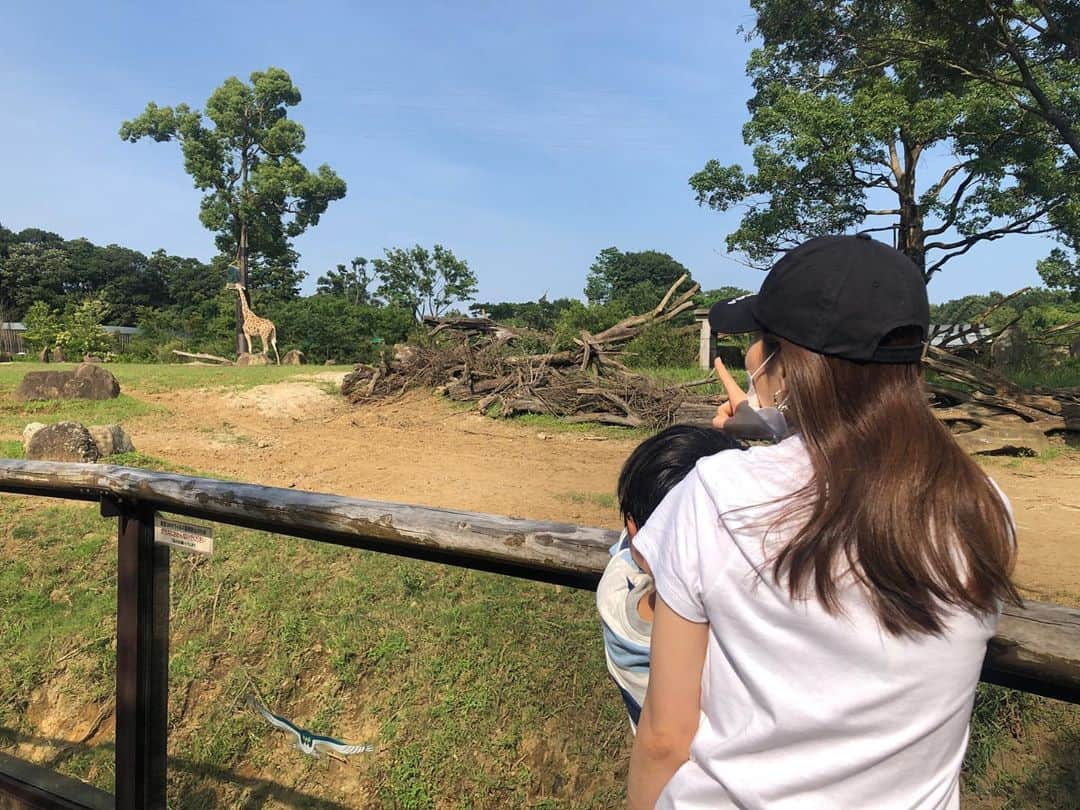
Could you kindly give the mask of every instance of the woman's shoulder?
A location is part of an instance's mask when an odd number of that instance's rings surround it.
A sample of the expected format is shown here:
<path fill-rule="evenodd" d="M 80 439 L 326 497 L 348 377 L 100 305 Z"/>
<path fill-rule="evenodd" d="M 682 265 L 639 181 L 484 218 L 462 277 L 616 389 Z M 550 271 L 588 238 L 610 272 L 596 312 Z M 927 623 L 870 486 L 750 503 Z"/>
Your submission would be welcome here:
<path fill-rule="evenodd" d="M 700 460 L 696 468 L 697 476 L 722 515 L 738 509 L 749 520 L 760 518 L 760 513 L 769 511 L 776 502 L 781 501 L 807 484 L 812 473 L 809 457 L 802 439 L 796 434 L 776 444 L 755 446 L 745 449 L 727 450 Z"/>
<path fill-rule="evenodd" d="M 775 444 L 754 445 L 746 448 L 728 449 L 700 460 L 697 465 L 698 472 L 706 481 L 719 475 L 750 473 L 759 478 L 779 477 L 785 480 L 802 477 L 809 466 L 809 457 L 802 436 L 795 434 Z"/>

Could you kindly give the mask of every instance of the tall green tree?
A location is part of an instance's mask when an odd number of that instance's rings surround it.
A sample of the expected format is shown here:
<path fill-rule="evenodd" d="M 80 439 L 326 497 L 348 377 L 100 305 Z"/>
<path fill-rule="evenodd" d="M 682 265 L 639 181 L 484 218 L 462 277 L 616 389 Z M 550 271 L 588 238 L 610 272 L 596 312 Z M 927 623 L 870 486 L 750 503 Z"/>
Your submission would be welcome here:
<path fill-rule="evenodd" d="M 873 19 L 891 4 L 871 3 L 830 4 L 831 28 L 837 38 L 820 38 L 831 59 L 844 60 L 854 49 L 838 44 L 838 37 L 857 41 L 860 52 L 875 51 L 881 60 L 895 62 L 918 58 L 927 75 L 953 82 L 974 81 L 993 87 L 1015 105 L 1042 118 L 1076 157 L 1080 157 L 1080 5 L 1074 0 L 1040 0 L 1034 3 L 1011 0 L 908 0 L 903 11 L 910 26 L 878 26 Z M 840 61 L 841 69 L 851 69 L 851 64 Z"/>
<path fill-rule="evenodd" d="M 237 256 L 239 282 L 247 288 L 253 258 L 267 267 L 289 266 L 291 240 L 316 224 L 331 202 L 345 197 L 346 183 L 325 163 L 312 172 L 298 160 L 305 147 L 304 127 L 288 117 L 288 110 L 301 102 L 301 94 L 286 71 L 272 67 L 250 74 L 250 84 L 231 76 L 210 95 L 202 112 L 184 104 L 163 108 L 151 101 L 141 115 L 122 124 L 119 136 L 130 143 L 147 137 L 159 142 L 178 141 L 186 168 L 198 190 L 205 192 L 200 207 L 200 221 L 215 234 L 216 245 L 224 254 Z M 243 349 L 240 307 L 237 301 L 237 348 Z"/>
<path fill-rule="evenodd" d="M 915 260 L 928 280 L 951 259 L 982 243 L 1018 234 L 1062 233 L 1066 212 L 1080 190 L 1072 154 L 1043 116 L 1018 104 L 994 85 L 960 73 L 948 76 L 932 69 L 916 47 L 902 52 L 882 49 L 878 44 L 890 37 L 916 39 L 924 33 L 917 1 L 897 0 L 837 4 L 823 0 L 751 0 L 758 17 L 754 32 L 762 40 L 747 64 L 756 95 L 747 103 L 752 116 L 744 129 L 744 140 L 753 147 L 754 171 L 712 160 L 689 180 L 699 203 L 722 211 L 740 205 L 746 211 L 738 228 L 726 238 L 729 250 L 743 253 L 752 264 L 768 264 L 776 253 L 815 235 L 859 229 L 892 233 L 898 248 Z"/>
<path fill-rule="evenodd" d="M 451 250 L 437 244 L 429 251 L 418 244 L 410 248 L 385 249 L 385 257 L 373 260 L 373 269 L 380 282 L 376 293 L 392 306 L 411 311 L 417 320 L 443 315 L 453 304 L 474 299 L 477 289 L 477 279 L 464 260 L 457 258 Z"/>
<path fill-rule="evenodd" d="M 33 303 L 40 301 L 50 308 L 63 309 L 68 299 L 68 293 L 74 285 L 68 262 L 68 257 L 62 246 L 41 242 L 18 242 L 10 246 L 7 256 L 0 267 L 0 287 L 4 292 L 4 303 L 18 314 L 25 313 Z"/>
<path fill-rule="evenodd" d="M 356 257 L 351 260 L 350 265 L 339 264 L 317 280 L 317 293 L 345 298 L 355 305 L 368 303 L 371 298 L 369 289 L 372 279 L 367 258 Z"/>
<path fill-rule="evenodd" d="M 585 293 L 590 305 L 620 303 L 632 312 L 644 311 L 656 306 L 673 283 L 690 270 L 668 254 L 657 251 L 623 252 L 614 247 L 608 247 L 599 253 L 589 270 L 586 282 Z"/>

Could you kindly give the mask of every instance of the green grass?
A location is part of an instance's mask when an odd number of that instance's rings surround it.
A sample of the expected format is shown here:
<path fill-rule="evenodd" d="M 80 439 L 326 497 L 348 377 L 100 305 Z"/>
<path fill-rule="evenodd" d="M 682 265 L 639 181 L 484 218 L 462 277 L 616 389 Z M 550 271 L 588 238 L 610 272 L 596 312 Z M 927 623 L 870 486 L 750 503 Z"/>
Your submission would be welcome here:
<path fill-rule="evenodd" d="M 378 807 L 621 807 L 630 739 L 619 699 L 607 680 L 592 594 L 217 525 L 213 557 L 172 553 L 170 698 L 170 806 L 247 807 L 253 791 L 296 787 L 306 802 L 335 801 L 350 807 L 350 794 L 334 794 L 335 771 L 286 747 L 286 740 L 244 708 L 245 696 L 255 691 L 276 711 L 311 729 L 376 747 L 353 764 Z M 54 688 L 92 713 L 111 699 L 115 657 L 112 645 L 116 579 L 114 527 L 92 507 L 0 495 L 0 719 L 0 749 L 38 734 L 26 713 L 40 710 L 42 687 Z M 1003 797 L 1011 807 L 1067 807 L 1080 775 L 1071 754 L 1080 740 L 1080 714 L 1073 707 L 994 687 L 980 687 L 965 774 L 965 797 Z M 54 766 L 110 790 L 112 749 L 107 740 L 69 751 Z M 567 498 L 608 506 L 608 495 L 569 492 Z"/>
<path fill-rule="evenodd" d="M 607 493 L 569 492 L 560 496 L 562 499 L 574 504 L 583 505 L 587 504 L 610 510 L 617 510 L 619 506 L 615 494 Z"/>
<path fill-rule="evenodd" d="M 247 693 L 258 692 L 271 708 L 308 728 L 374 746 L 377 751 L 357 758 L 377 806 L 519 807 L 547 798 L 553 807 L 611 807 L 619 805 L 629 750 L 628 729 L 617 693 L 608 685 L 592 594 L 452 568 L 219 526 L 211 559 L 173 553 L 170 686 L 170 806 L 201 806 L 189 797 L 206 796 L 204 806 L 247 807 L 243 782 L 234 769 L 283 785 L 326 783 L 326 765 L 287 749 L 285 737 L 242 708 Z M 0 662 L 0 722 L 8 741 L 25 740 L 37 733 L 26 715 L 29 697 L 46 685 L 62 683 L 83 701 L 103 705 L 111 692 L 114 663 L 111 641 L 116 582 L 113 523 L 99 518 L 95 508 L 0 495 L 0 642 L 7 652 Z M 111 790 L 110 747 L 98 744 L 58 762 L 60 770 Z M 309 787 L 301 792 L 350 805 L 349 798 Z M 55 659 L 76 651 L 62 666 Z"/>
<path fill-rule="evenodd" d="M 18 402 L 11 396 L 26 373 L 32 371 L 74 369 L 74 364 L 47 364 L 20 362 L 0 366 L 0 436 L 16 437 L 27 423 L 34 421 L 49 423 L 67 420 L 79 421 L 85 425 L 123 423 L 146 415 L 168 413 L 168 408 L 143 401 L 124 392 L 129 389 L 142 393 L 158 394 L 176 390 L 207 387 L 240 390 L 325 371 L 345 371 L 351 367 L 282 366 L 226 367 L 171 364 L 108 364 L 107 368 L 116 376 L 122 387 L 119 398 L 101 401 L 81 400 L 61 400 Z M 337 394 L 338 386 L 323 380 L 319 386 L 329 393 Z"/>
<path fill-rule="evenodd" d="M 641 439 L 652 435 L 654 431 L 644 428 L 631 428 L 590 423 L 570 423 L 562 421 L 557 417 L 544 414 L 521 414 L 510 418 L 512 422 L 541 432 L 560 433 L 573 433 L 586 434 L 599 437 L 617 439 Z"/>
<path fill-rule="evenodd" d="M 129 386 L 148 393 L 158 393 L 189 388 L 218 387 L 237 390 L 283 381 L 293 377 L 325 372 L 339 372 L 351 370 L 352 366 L 251 366 L 245 367 L 188 365 L 184 364 L 147 364 L 111 363 L 104 366 L 116 376 L 122 387 Z M 75 364 L 46 364 L 22 362 L 0 366 L 0 394 L 14 390 L 24 374 L 30 371 L 51 370 L 66 370 L 75 368 Z"/>
<path fill-rule="evenodd" d="M 23 427 L 30 422 L 51 423 L 68 420 L 80 422 L 87 425 L 121 423 L 148 414 L 165 410 L 122 393 L 115 399 L 98 401 L 90 400 L 52 400 L 28 402 L 17 402 L 9 397 L 3 396 L 4 392 L 0 389 L 0 434 L 20 435 Z"/>
<path fill-rule="evenodd" d="M 995 686 L 980 684 L 976 696 L 968 748 L 965 758 L 962 791 L 966 799 L 977 797 L 995 801 L 994 806 L 1014 810 L 1054 810 L 1077 807 L 1077 798 L 1080 794 L 1080 760 L 1075 756 L 1080 747 L 1080 709 L 1073 705 Z"/>
<path fill-rule="evenodd" d="M 1075 388 L 1080 387 L 1080 359 L 1069 359 L 1056 364 L 1014 369 L 1005 369 L 1004 374 L 1017 385 L 1028 388 L 1040 386 L 1052 388 Z"/>

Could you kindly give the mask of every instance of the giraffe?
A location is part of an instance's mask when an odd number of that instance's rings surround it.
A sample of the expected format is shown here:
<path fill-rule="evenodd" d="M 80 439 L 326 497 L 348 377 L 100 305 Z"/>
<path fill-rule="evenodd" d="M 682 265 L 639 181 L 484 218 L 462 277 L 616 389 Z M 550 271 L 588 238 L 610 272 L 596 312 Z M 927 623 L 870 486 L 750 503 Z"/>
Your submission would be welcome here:
<path fill-rule="evenodd" d="M 226 286 L 238 292 L 243 315 L 242 330 L 247 343 L 249 355 L 253 353 L 252 336 L 257 334 L 262 341 L 263 355 L 267 354 L 268 345 L 274 349 L 277 364 L 280 365 L 280 358 L 276 344 L 276 326 L 268 319 L 255 315 L 248 305 L 244 287 L 237 283 L 231 283 Z"/>

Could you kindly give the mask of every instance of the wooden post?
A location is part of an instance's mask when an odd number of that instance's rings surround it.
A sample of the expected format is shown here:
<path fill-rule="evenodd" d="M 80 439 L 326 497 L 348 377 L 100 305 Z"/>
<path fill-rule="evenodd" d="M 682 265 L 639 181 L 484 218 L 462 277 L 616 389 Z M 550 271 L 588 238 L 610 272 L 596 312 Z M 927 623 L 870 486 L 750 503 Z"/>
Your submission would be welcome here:
<path fill-rule="evenodd" d="M 702 369 L 708 370 L 712 369 L 716 354 L 715 342 L 707 315 L 701 320 L 699 342 L 699 364 Z"/>
<path fill-rule="evenodd" d="M 116 684 L 115 776 L 116 810 L 164 808 L 166 804 L 166 783 L 169 617 L 169 548 L 154 543 L 154 509 L 142 503 L 131 505 L 112 498 L 103 498 L 102 515 L 118 517 L 118 575 Z"/>

